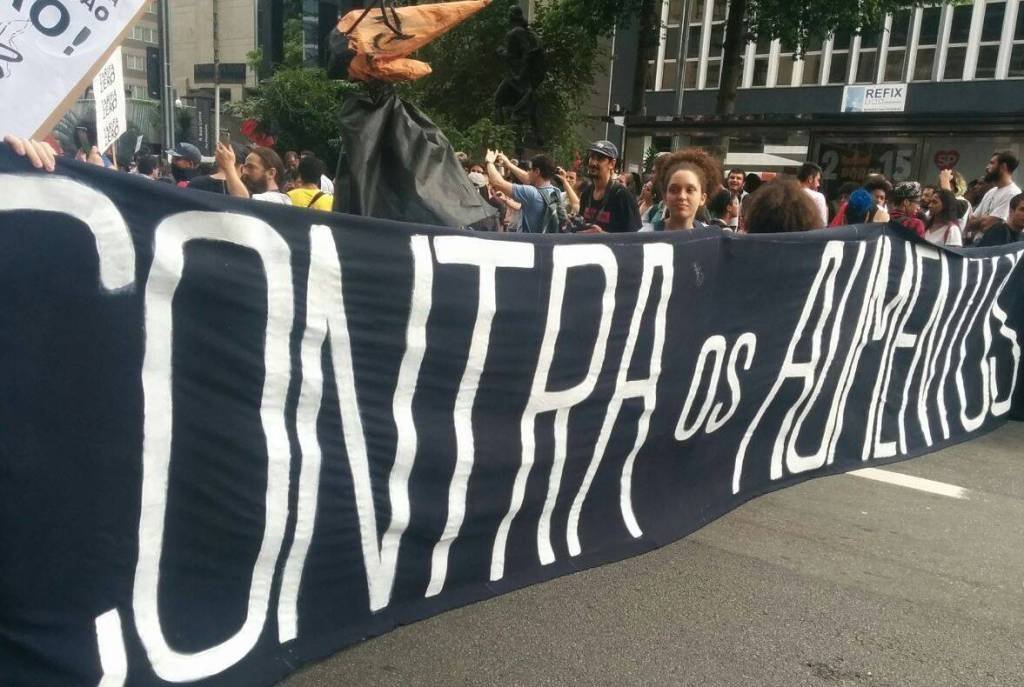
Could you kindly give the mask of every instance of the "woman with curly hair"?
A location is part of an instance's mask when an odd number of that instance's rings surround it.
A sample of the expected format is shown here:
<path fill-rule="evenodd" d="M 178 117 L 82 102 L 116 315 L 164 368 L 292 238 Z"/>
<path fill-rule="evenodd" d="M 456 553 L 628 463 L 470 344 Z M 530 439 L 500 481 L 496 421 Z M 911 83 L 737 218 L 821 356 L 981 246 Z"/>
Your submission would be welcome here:
<path fill-rule="evenodd" d="M 797 182 L 790 180 L 776 180 L 764 185 L 750 196 L 743 209 L 746 232 L 751 234 L 760 233 L 776 233 L 805 231 L 817 228 L 820 224 L 820 214 L 818 208 Z"/>
<path fill-rule="evenodd" d="M 686 149 L 674 153 L 661 159 L 658 174 L 658 187 L 665 204 L 664 230 L 683 230 L 704 229 L 708 226 L 698 219 L 698 213 L 705 205 L 709 196 L 720 189 L 721 169 L 716 160 L 703 151 L 695 149 Z"/>

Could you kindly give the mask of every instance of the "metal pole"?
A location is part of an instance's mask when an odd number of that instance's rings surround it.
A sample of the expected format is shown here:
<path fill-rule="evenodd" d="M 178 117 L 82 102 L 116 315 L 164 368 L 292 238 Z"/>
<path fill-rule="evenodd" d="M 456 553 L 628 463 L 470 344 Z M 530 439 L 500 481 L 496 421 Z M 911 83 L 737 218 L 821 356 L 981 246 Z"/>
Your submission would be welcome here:
<path fill-rule="evenodd" d="M 216 144 L 220 139 L 220 126 L 221 104 L 219 69 L 220 65 L 219 48 L 219 27 L 218 0 L 212 0 L 213 59 L 214 67 L 214 130 L 213 135 L 210 140 L 210 146 L 215 152 L 216 148 Z"/>
<path fill-rule="evenodd" d="M 680 24 L 680 37 L 678 43 L 677 62 L 677 91 L 675 112 L 676 118 L 681 118 L 683 114 L 685 74 L 685 59 L 688 49 L 689 27 L 689 16 L 692 0 L 683 0 L 682 13 Z M 674 148 L 681 148 L 681 135 L 678 129 L 675 135 Z"/>
<path fill-rule="evenodd" d="M 163 103 L 164 145 L 166 150 L 172 149 L 175 145 L 174 116 L 174 101 L 173 86 L 171 81 L 170 44 L 170 35 L 169 0 L 160 0 L 161 32 L 161 48 L 163 67 Z"/>

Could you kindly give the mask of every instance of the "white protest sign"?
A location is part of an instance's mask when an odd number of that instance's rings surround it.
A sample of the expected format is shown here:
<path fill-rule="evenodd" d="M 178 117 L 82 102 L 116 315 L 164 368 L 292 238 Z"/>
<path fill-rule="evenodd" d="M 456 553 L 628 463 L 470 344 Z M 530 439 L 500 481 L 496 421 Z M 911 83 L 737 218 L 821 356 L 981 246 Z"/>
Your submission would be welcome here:
<path fill-rule="evenodd" d="M 106 151 L 127 129 L 127 120 L 121 49 L 118 47 L 97 74 L 93 81 L 93 91 L 95 99 L 97 146 L 101 152 Z"/>
<path fill-rule="evenodd" d="M 0 5 L 0 101 L 9 105 L 0 109 L 0 134 L 31 136 L 51 125 L 88 84 L 96 68 L 110 53 L 145 7 L 147 0 L 4 0 Z"/>

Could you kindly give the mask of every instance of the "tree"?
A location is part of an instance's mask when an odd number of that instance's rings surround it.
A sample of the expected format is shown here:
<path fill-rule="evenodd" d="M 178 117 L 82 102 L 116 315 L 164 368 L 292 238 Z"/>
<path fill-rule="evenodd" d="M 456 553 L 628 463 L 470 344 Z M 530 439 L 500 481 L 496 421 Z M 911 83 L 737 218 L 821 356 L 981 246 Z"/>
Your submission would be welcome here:
<path fill-rule="evenodd" d="M 485 147 L 499 147 L 511 152 L 515 134 L 510 127 L 493 124 L 493 96 L 506 70 L 497 52 L 508 30 L 508 11 L 519 0 L 494 0 L 489 7 L 419 51 L 416 57 L 432 65 L 433 73 L 420 81 L 398 86 L 400 96 L 424 110 L 439 126 L 456 149 L 481 158 Z M 576 129 L 582 122 L 595 74 L 602 68 L 601 42 L 619 25 L 629 25 L 642 7 L 655 6 L 657 0 L 542 0 L 532 26 L 543 45 L 549 73 L 537 93 L 547 137 L 547 151 L 563 162 L 572 160 L 572 151 L 583 147 Z M 287 149 L 311 149 L 328 161 L 337 153 L 326 141 L 338 138 L 337 117 L 342 98 L 362 88 L 352 83 L 329 80 L 323 71 L 301 67 L 301 25 L 294 21 L 302 3 L 290 0 L 286 4 L 284 64 L 244 101 L 227 106 L 237 116 L 255 119 Z M 251 53 L 251 60 L 260 60 L 260 53 Z"/>
<path fill-rule="evenodd" d="M 331 143 L 339 138 L 338 119 L 343 98 L 360 88 L 351 82 L 329 80 L 324 70 L 299 67 L 285 67 L 279 69 L 243 101 L 228 104 L 227 108 L 233 114 L 244 119 L 255 119 L 265 131 L 274 135 L 281 150 L 311 150 L 321 159 L 332 165 L 337 156 L 337 149 Z"/>
<path fill-rule="evenodd" d="M 616 24 L 629 25 L 643 5 L 651 4 L 654 0 L 547 0 L 539 4 L 532 28 L 544 46 L 549 73 L 537 93 L 547 141 L 546 147 L 557 159 L 568 161 L 571 151 L 582 146 L 576 130 L 582 121 L 595 74 L 602 68 L 601 41 L 612 33 Z M 420 51 L 418 57 L 432 65 L 433 74 L 403 89 L 403 96 L 420 106 L 439 124 L 452 141 L 474 139 L 464 132 L 491 130 L 500 137 L 507 134 L 507 129 L 491 125 L 494 93 L 506 70 L 497 52 L 508 30 L 508 11 L 518 0 L 495 0 L 488 8 Z M 483 151 L 466 149 L 466 153 L 477 154 Z"/>
<path fill-rule="evenodd" d="M 741 59 L 746 43 L 760 39 L 779 39 L 799 54 L 811 39 L 825 39 L 831 33 L 838 30 L 858 31 L 864 29 L 877 30 L 886 14 L 931 3 L 901 0 L 867 0 L 860 2 L 849 2 L 845 0 L 816 0 L 812 2 L 792 2 L 788 0 L 731 0 L 725 31 L 721 80 L 716 109 L 717 114 L 733 114 L 742 70 Z M 964 0 L 945 0 L 952 3 Z"/>

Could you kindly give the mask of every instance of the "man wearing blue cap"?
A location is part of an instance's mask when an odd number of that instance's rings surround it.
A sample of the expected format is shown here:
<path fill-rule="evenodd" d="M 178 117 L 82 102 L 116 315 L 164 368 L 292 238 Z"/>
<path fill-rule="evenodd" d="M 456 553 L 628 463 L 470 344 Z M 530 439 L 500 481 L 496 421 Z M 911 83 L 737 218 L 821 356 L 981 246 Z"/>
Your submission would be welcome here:
<path fill-rule="evenodd" d="M 619 153 L 615 145 L 609 141 L 597 141 L 590 146 L 587 164 L 587 170 L 591 183 L 584 191 L 580 200 L 580 212 L 584 219 L 584 233 L 617 233 L 638 231 L 642 226 L 637 200 L 628 189 L 612 179 Z"/>

